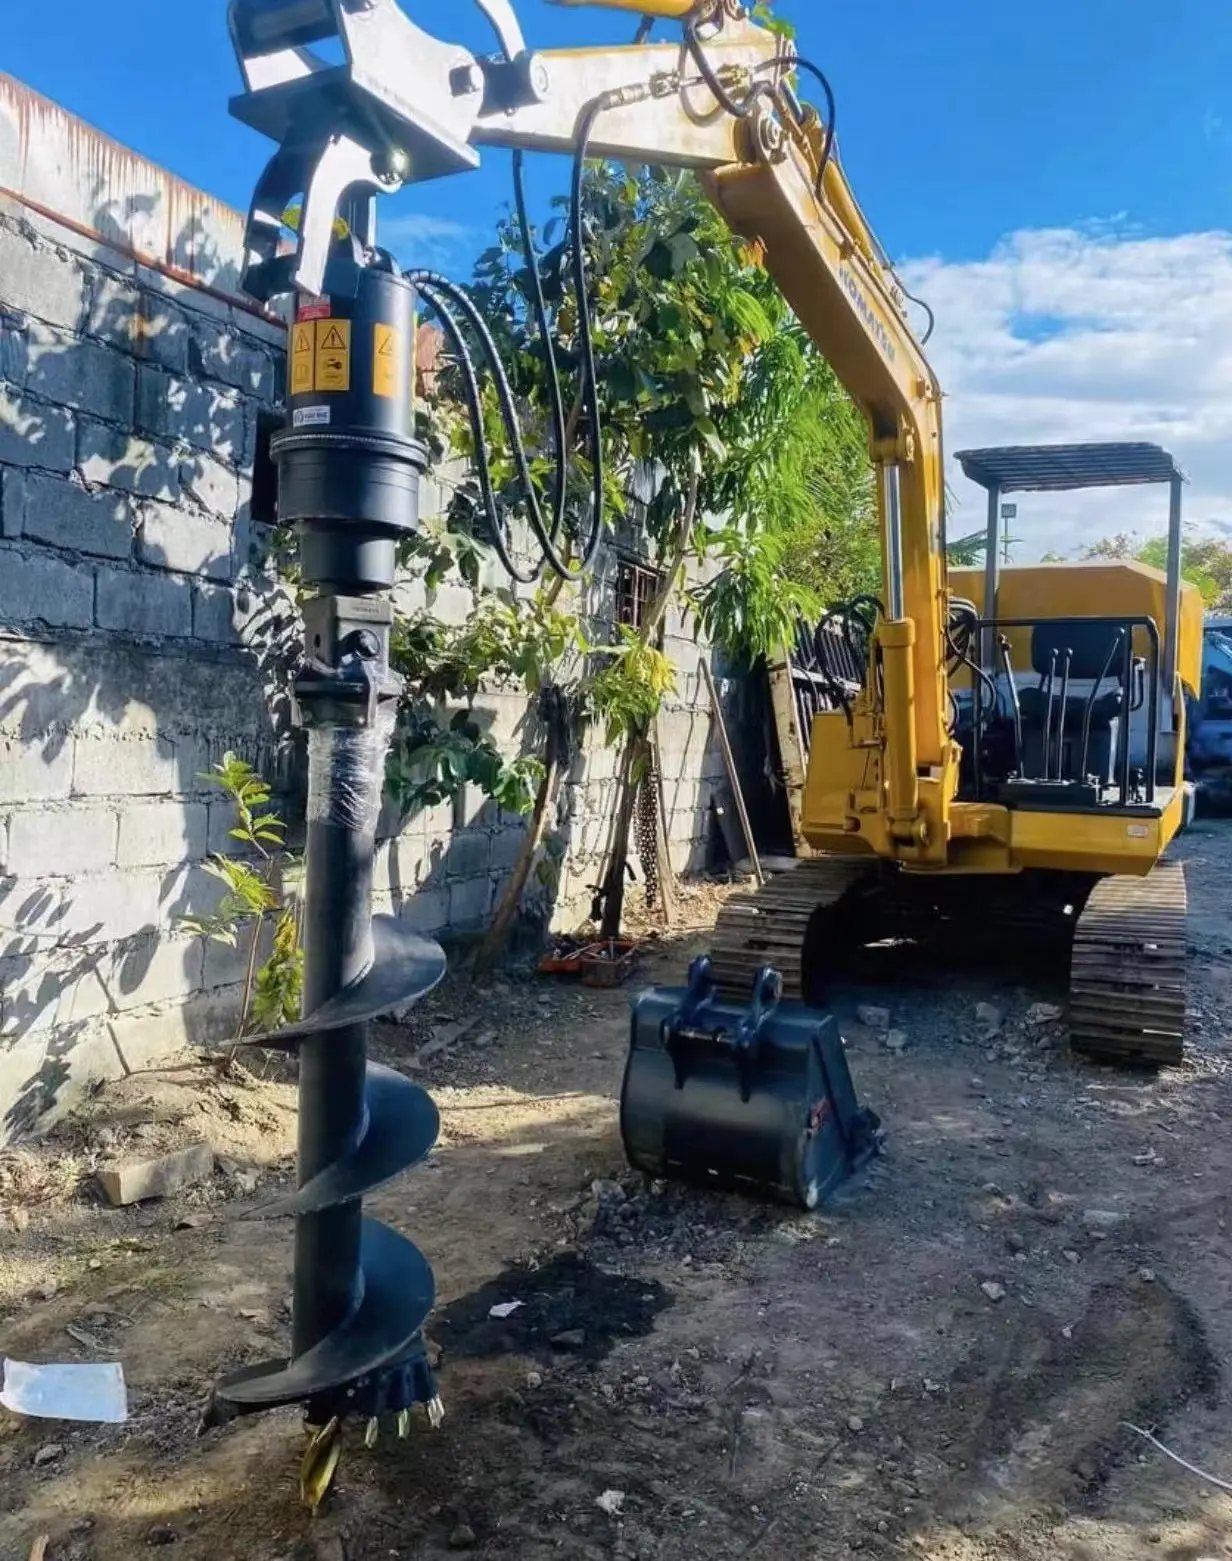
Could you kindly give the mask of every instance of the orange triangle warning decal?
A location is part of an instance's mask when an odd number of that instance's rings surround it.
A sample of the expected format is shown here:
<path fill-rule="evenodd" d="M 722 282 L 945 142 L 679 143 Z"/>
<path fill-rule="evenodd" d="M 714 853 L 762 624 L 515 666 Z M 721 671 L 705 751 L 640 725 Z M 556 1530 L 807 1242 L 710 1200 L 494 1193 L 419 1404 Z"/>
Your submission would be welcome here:
<path fill-rule="evenodd" d="M 347 346 L 346 340 L 336 326 L 331 326 L 324 339 L 318 342 L 318 351 L 328 350 L 337 351 L 345 351 Z"/>
<path fill-rule="evenodd" d="M 311 329 L 305 329 L 301 327 L 296 332 L 294 344 L 294 351 L 298 353 L 309 353 L 314 349 Z"/>
<path fill-rule="evenodd" d="M 392 333 L 385 336 L 382 340 L 377 350 L 379 356 L 389 356 L 393 354 L 394 340 Z"/>

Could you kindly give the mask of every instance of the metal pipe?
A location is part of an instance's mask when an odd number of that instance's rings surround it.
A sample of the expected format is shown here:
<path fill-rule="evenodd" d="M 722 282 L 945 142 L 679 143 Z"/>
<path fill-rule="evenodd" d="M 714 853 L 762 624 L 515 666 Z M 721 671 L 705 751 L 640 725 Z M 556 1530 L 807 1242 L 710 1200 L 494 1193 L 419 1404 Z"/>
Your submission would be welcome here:
<path fill-rule="evenodd" d="M 987 524 L 983 611 L 984 620 L 996 620 L 999 572 L 999 532 L 1001 489 L 999 485 L 993 485 L 988 490 Z M 989 628 L 981 635 L 981 665 L 995 676 L 995 631 Z"/>
<path fill-rule="evenodd" d="M 1080 779 L 1085 779 L 1089 748 L 1090 726 L 1093 708 L 1098 696 L 1100 684 L 1104 681 L 1114 661 L 1122 641 L 1126 638 L 1127 630 L 1122 627 L 1117 633 L 1113 640 L 1103 668 L 1089 695 L 1084 712 L 1082 744 L 1080 758 Z"/>
<path fill-rule="evenodd" d="M 1063 653 L 1063 667 L 1061 678 L 1060 698 L 1057 731 L 1056 780 L 1063 781 L 1064 757 L 1064 740 L 1068 690 L 1073 654 L 1072 648 L 1066 648 Z"/>
<path fill-rule="evenodd" d="M 1047 687 L 1048 694 L 1043 736 L 1042 779 L 1046 781 L 1050 778 L 1051 742 L 1057 659 L 1057 652 L 1055 648 L 1050 652 Z"/>
<path fill-rule="evenodd" d="M 1150 669 L 1149 688 L 1146 798 L 1148 804 L 1153 803 L 1155 799 L 1158 759 L 1160 678 L 1158 674 L 1159 647 L 1157 637 L 1152 643 L 1152 665 Z"/>
<path fill-rule="evenodd" d="M 1182 479 L 1178 474 L 1170 481 L 1170 496 L 1163 664 L 1161 674 L 1165 704 L 1172 732 L 1178 729 L 1175 713 L 1175 692 L 1179 658 L 1179 623 L 1183 535 L 1182 520 Z"/>
<path fill-rule="evenodd" d="M 885 538 L 887 615 L 891 620 L 901 620 L 904 615 L 904 586 L 899 473 L 897 463 L 885 462 L 881 469 L 882 498 Z"/>
<path fill-rule="evenodd" d="M 1133 654 L 1133 629 L 1126 629 L 1122 669 L 1122 718 L 1121 723 L 1118 782 L 1120 794 L 1120 806 L 1127 806 L 1129 799 L 1130 738 Z"/>
<path fill-rule="evenodd" d="M 1021 706 L 1017 686 L 1014 679 L 1010 643 L 1008 637 L 1003 634 L 998 637 L 1004 673 L 1007 680 L 1010 701 L 1013 714 L 1015 735 L 1015 753 L 1016 769 L 1019 776 L 1024 775 L 1024 748 Z"/>

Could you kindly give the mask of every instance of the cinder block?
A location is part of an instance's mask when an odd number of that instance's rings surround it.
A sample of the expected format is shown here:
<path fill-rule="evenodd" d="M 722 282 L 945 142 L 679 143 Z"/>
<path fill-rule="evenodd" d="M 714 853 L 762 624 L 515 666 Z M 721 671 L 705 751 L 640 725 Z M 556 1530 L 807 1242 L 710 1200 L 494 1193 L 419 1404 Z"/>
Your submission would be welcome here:
<path fill-rule="evenodd" d="M 84 317 L 86 294 L 86 271 L 76 259 L 47 245 L 34 243 L 5 223 L 0 223 L 0 301 L 12 308 L 73 331 L 79 329 Z"/>
<path fill-rule="evenodd" d="M 416 931 L 426 935 L 432 935 L 442 930 L 449 924 L 451 917 L 451 892 L 444 889 L 423 889 L 403 902 L 399 913 L 401 919 Z"/>
<path fill-rule="evenodd" d="M 192 612 L 191 589 L 188 583 L 157 575 L 103 568 L 98 570 L 96 618 L 97 627 L 137 636 L 164 637 L 189 637 L 192 632 Z"/>
<path fill-rule="evenodd" d="M 207 378 L 227 384 L 266 401 L 273 401 L 275 388 L 273 364 L 269 355 L 238 334 L 233 328 L 207 319 L 193 320 L 190 362 Z"/>
<path fill-rule="evenodd" d="M 182 755 L 175 744 L 163 738 L 137 737 L 128 739 L 80 736 L 75 740 L 72 770 L 72 790 L 75 795 L 131 797 L 146 795 L 168 795 L 191 787 L 197 754 Z"/>
<path fill-rule="evenodd" d="M 488 873 L 490 861 L 490 837 L 485 833 L 459 833 L 452 836 L 445 859 L 446 874 L 451 879 L 465 879 Z"/>
<path fill-rule="evenodd" d="M 134 1070 L 155 1066 L 161 1060 L 191 1044 L 207 1045 L 229 1039 L 235 1035 L 239 1004 L 239 992 L 232 987 L 202 994 L 183 1004 L 168 1005 L 153 1013 L 126 1013 L 113 1016 L 106 1021 L 107 1034 L 114 1048 L 122 1054 L 129 1069 Z"/>
<path fill-rule="evenodd" d="M 208 990 L 237 986 L 245 980 L 251 945 L 251 926 L 241 930 L 237 943 L 234 947 L 217 940 L 205 940 L 202 985 Z M 268 957 L 272 936 L 272 923 L 268 919 L 261 929 L 261 939 L 257 955 L 257 967 Z"/>
<path fill-rule="evenodd" d="M 130 265 L 129 275 L 118 275 L 115 271 L 95 266 L 90 268 L 84 332 L 89 336 L 97 338 L 122 352 L 131 353 L 139 351 L 139 315 L 141 296 L 133 275 L 134 268 Z"/>
<path fill-rule="evenodd" d="M 82 418 L 78 429 L 77 464 L 87 482 L 125 489 L 144 497 L 174 499 L 179 495 L 179 461 L 168 448 L 87 418 Z"/>
<path fill-rule="evenodd" d="M 449 888 L 449 926 L 457 931 L 476 930 L 485 926 L 490 912 L 492 896 L 492 884 L 486 875 L 481 878 L 453 882 Z"/>
<path fill-rule="evenodd" d="M 202 866 L 188 865 L 176 869 L 163 876 L 161 898 L 161 925 L 170 928 L 180 927 L 185 917 L 203 918 L 216 914 L 227 892 L 224 884 Z"/>
<path fill-rule="evenodd" d="M 74 338 L 41 323 L 32 322 L 29 336 L 26 383 L 27 389 L 44 399 L 120 423 L 131 423 L 134 407 L 136 370 L 132 359 L 99 342 Z"/>
<path fill-rule="evenodd" d="M 188 349 L 191 333 L 187 315 L 168 298 L 148 289 L 140 290 L 138 306 L 133 315 L 134 349 L 139 356 L 174 372 L 184 374 L 188 367 Z"/>
<path fill-rule="evenodd" d="M 123 1011 L 150 1004 L 184 999 L 202 987 L 205 946 L 203 938 L 164 936 L 160 938 L 143 938 L 110 952 L 101 967 L 106 984 L 109 1009 Z"/>
<path fill-rule="evenodd" d="M 187 508 L 150 500 L 141 504 L 137 540 L 137 557 L 142 563 L 161 569 L 204 575 L 216 579 L 228 579 L 231 569 L 231 530 L 225 523 L 202 516 Z"/>
<path fill-rule="evenodd" d="M 91 570 L 74 567 L 58 559 L 35 555 L 27 557 L 13 549 L 0 549 L 0 624 L 37 623 L 58 628 L 87 628 L 93 623 L 94 591 Z"/>
<path fill-rule="evenodd" d="M 230 522 L 235 518 L 239 503 L 239 479 L 236 471 L 210 455 L 200 452 L 182 462 L 179 469 L 179 479 L 183 490 L 204 509 Z"/>
<path fill-rule="evenodd" d="M 62 1016 L 61 1000 L 66 990 L 78 982 L 82 960 L 60 954 L 51 955 L 32 952 L 0 958 L 0 1037 L 9 1039 L 39 1034 L 67 1021 Z M 88 957 L 92 960 L 99 956 L 94 950 Z"/>
<path fill-rule="evenodd" d="M 0 385 L 0 464 L 22 467 L 36 466 L 45 470 L 66 472 L 72 469 L 74 458 L 74 418 L 68 410 L 37 402 Z"/>
<path fill-rule="evenodd" d="M 68 797 L 71 788 L 73 758 L 71 744 L 0 738 L 0 803 L 56 800 Z"/>
<path fill-rule="evenodd" d="M 165 866 L 201 859 L 207 850 L 208 809 L 204 803 L 159 803 L 128 805 L 120 815 L 115 861 L 121 867 L 156 865 Z"/>
<path fill-rule="evenodd" d="M 429 610 L 434 618 L 447 625 L 459 625 L 465 622 L 473 608 L 474 596 L 468 587 L 447 581 L 429 594 Z"/>
<path fill-rule="evenodd" d="M 56 919 L 54 927 L 57 942 L 61 944 L 108 943 L 152 933 L 160 925 L 160 880 L 156 873 L 114 872 L 78 879 L 63 890 L 63 914 Z"/>
<path fill-rule="evenodd" d="M 378 855 L 375 880 L 377 887 L 406 895 L 414 894 L 431 876 L 432 865 L 426 841 L 421 834 L 416 833 L 394 837 Z"/>
<path fill-rule="evenodd" d="M 462 787 L 456 799 L 454 813 L 454 829 L 492 828 L 498 820 L 499 807 L 475 785 L 468 783 Z"/>
<path fill-rule="evenodd" d="M 504 828 L 492 837 L 490 851 L 490 865 L 494 871 L 510 870 L 518 861 L 527 837 L 527 827 Z"/>
<path fill-rule="evenodd" d="M 7 466 L 0 468 L 0 537 L 13 538 L 19 537 L 22 531 L 26 488 L 26 473 L 16 468 Z"/>
<path fill-rule="evenodd" d="M 114 1206 L 126 1206 L 153 1199 L 165 1197 L 213 1176 L 214 1154 L 210 1145 L 200 1142 L 152 1159 L 127 1161 L 98 1171 L 98 1181 L 109 1202 Z"/>
<path fill-rule="evenodd" d="M 192 632 L 195 639 L 228 645 L 237 639 L 235 595 L 231 589 L 220 585 L 214 586 L 194 584 L 192 588 Z"/>
<path fill-rule="evenodd" d="M 451 834 L 455 826 L 456 809 L 452 800 L 424 808 L 415 818 L 428 842 L 446 838 Z"/>
<path fill-rule="evenodd" d="M 23 534 L 33 540 L 83 553 L 117 560 L 127 558 L 132 550 L 134 515 L 130 496 L 115 490 L 91 493 L 68 477 L 57 477 L 31 471 L 26 477 Z"/>
<path fill-rule="evenodd" d="M 152 366 L 141 365 L 137 386 L 136 420 L 138 428 L 157 437 L 179 440 L 238 464 L 243 457 L 246 446 L 245 408 L 237 392 L 210 385 L 202 385 L 164 373 Z"/>
<path fill-rule="evenodd" d="M 27 323 L 24 316 L 0 312 L 0 379 L 20 391 L 26 385 L 28 369 L 28 338 Z"/>
<path fill-rule="evenodd" d="M 72 876 L 112 867 L 115 857 L 117 819 L 114 812 L 95 809 L 68 808 L 54 811 L 24 811 L 16 813 L 10 818 L 7 870 L 20 877 Z"/>

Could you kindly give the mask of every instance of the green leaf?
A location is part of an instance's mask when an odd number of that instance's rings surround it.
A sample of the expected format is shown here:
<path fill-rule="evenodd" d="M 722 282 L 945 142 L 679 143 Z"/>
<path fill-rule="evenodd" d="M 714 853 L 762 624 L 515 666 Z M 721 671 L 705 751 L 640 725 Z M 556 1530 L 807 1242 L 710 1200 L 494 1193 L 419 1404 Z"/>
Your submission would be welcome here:
<path fill-rule="evenodd" d="M 713 420 L 708 417 L 701 417 L 694 420 L 693 428 L 701 436 L 710 452 L 716 461 L 721 463 L 726 461 L 728 457 L 728 451 Z"/>

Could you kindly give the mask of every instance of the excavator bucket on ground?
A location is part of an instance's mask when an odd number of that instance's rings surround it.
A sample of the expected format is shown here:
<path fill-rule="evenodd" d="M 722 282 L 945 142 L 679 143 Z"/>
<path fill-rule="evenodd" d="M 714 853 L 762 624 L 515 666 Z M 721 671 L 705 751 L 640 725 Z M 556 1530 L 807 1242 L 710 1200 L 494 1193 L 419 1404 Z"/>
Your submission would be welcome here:
<path fill-rule="evenodd" d="M 836 1021 L 831 1014 L 782 998 L 782 976 L 770 965 L 758 970 L 747 1006 L 725 1000 L 717 988 L 708 955 L 692 964 L 687 988 L 656 988 L 637 997 L 632 1007 L 630 1048 L 621 1095 L 621 1136 L 630 1164 L 650 1176 L 675 1178 L 765 1195 L 811 1211 L 881 1149 L 879 1117 L 858 1103 Z"/>

